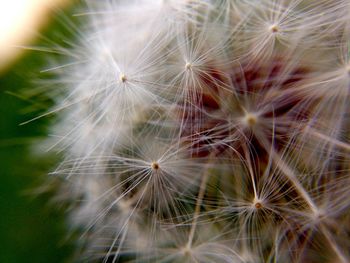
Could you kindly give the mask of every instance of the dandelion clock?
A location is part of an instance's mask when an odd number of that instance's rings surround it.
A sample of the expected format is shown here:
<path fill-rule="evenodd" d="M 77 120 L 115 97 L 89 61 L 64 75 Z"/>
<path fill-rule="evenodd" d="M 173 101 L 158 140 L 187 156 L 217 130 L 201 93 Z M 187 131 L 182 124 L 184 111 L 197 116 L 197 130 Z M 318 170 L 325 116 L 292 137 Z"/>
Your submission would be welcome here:
<path fill-rule="evenodd" d="M 77 241 L 77 262 L 192 262 L 196 263 L 321 262 L 350 262 L 350 125 L 349 113 L 350 61 L 350 0 L 172 0 L 86 0 L 78 17 L 86 21 L 73 28 L 77 40 L 60 49 L 60 63 L 46 69 L 54 74 L 54 81 L 61 89 L 46 92 L 56 104 L 46 114 L 56 113 L 57 117 L 49 132 L 55 136 L 45 142 L 51 150 L 61 152 L 63 157 L 49 175 L 59 180 L 57 192 L 60 202 L 70 203 L 67 220 L 80 236 Z"/>

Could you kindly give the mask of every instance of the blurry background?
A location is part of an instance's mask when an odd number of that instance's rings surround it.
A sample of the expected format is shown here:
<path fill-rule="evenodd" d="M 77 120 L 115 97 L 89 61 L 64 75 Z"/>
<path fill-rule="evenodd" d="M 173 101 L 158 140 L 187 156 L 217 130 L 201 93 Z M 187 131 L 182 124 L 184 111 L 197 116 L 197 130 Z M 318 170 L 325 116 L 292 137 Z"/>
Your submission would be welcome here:
<path fill-rule="evenodd" d="M 48 123 L 54 121 L 54 117 L 46 117 L 22 126 L 18 125 L 42 113 L 50 106 L 49 99 L 43 104 L 40 104 L 25 93 L 37 87 L 35 83 L 43 77 L 40 72 L 48 66 L 48 54 L 44 52 L 29 51 L 19 46 L 48 46 L 48 39 L 57 42 L 62 41 L 62 36 L 69 37 L 66 26 L 62 25 L 60 17 L 63 13 L 69 18 L 73 5 L 67 0 L 0 0 L 0 263 L 6 263 L 47 262 L 51 263 L 60 262 L 69 262 L 72 254 L 72 243 L 67 236 L 67 229 L 64 219 L 64 209 L 60 209 L 50 203 L 52 192 L 41 193 L 40 187 L 47 178 L 47 173 L 55 168 L 55 161 L 58 157 L 46 155 L 41 156 L 33 153 L 33 145 L 48 135 Z"/>

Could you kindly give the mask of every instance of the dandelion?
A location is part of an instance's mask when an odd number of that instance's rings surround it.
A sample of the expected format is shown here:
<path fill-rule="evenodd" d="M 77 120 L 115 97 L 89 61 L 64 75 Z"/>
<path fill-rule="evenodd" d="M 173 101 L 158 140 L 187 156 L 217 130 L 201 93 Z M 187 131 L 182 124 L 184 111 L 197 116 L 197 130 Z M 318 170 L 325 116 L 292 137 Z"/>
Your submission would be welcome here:
<path fill-rule="evenodd" d="M 70 223 L 82 231 L 80 242 L 82 261 L 103 262 L 344 262 L 350 261 L 349 214 L 350 209 L 349 136 L 349 16 L 344 10 L 350 10 L 349 2 L 344 0 L 263 0 L 133 1 L 86 1 L 86 11 L 82 13 L 89 22 L 87 27 L 78 31 L 79 41 L 71 49 L 61 48 L 59 52 L 68 56 L 67 63 L 47 70 L 57 72 L 57 82 L 64 87 L 61 93 L 52 93 L 57 106 L 39 118 L 52 113 L 59 114 L 58 124 L 51 129 L 56 136 L 51 148 L 63 153 L 63 160 L 51 175 L 63 179 L 57 195 L 72 204 Z"/>

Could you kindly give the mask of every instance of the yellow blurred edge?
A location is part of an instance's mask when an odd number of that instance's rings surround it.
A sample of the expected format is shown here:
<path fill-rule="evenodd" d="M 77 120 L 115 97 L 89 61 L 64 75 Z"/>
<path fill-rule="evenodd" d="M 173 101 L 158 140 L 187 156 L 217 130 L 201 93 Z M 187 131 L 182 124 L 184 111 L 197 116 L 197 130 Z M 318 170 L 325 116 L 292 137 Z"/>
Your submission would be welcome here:
<path fill-rule="evenodd" d="M 1 75 L 8 71 L 17 59 L 19 59 L 24 50 L 21 46 L 29 45 L 35 38 L 36 34 L 40 31 L 40 28 L 50 21 L 50 15 L 55 9 L 64 7 L 66 5 L 72 2 L 72 0 L 7 0 L 4 2 L 0 3 L 0 75 Z M 17 8 L 18 12 L 14 13 L 14 8 Z"/>

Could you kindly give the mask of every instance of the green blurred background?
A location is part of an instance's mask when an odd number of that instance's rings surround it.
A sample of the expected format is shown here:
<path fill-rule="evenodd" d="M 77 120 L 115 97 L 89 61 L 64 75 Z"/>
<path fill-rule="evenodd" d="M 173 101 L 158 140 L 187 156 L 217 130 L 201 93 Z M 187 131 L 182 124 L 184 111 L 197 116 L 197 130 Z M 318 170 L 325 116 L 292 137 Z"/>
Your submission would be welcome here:
<path fill-rule="evenodd" d="M 33 98 L 26 96 L 26 91 L 34 89 L 37 81 L 44 77 L 40 72 L 48 63 L 48 54 L 44 52 L 26 51 L 17 62 L 0 75 L 0 174 L 1 178 L 0 185 L 0 263 L 10 263 L 71 262 L 72 256 L 72 241 L 68 238 L 69 234 L 68 228 L 65 223 L 65 211 L 62 207 L 52 204 L 53 191 L 46 191 L 42 193 L 41 186 L 45 185 L 49 172 L 55 168 L 58 157 L 51 153 L 40 155 L 34 153 L 35 144 L 39 143 L 44 138 L 48 136 L 48 125 L 54 121 L 54 116 L 45 117 L 25 125 L 19 124 L 37 116 L 45 111 L 50 105 L 50 101 L 43 99 L 40 103 Z M 57 10 L 48 23 L 40 32 L 41 36 L 31 44 L 36 46 L 47 45 L 47 39 L 58 42 L 72 35 L 62 21 L 62 12 Z M 73 11 L 72 5 L 63 13 L 68 18 Z"/>

